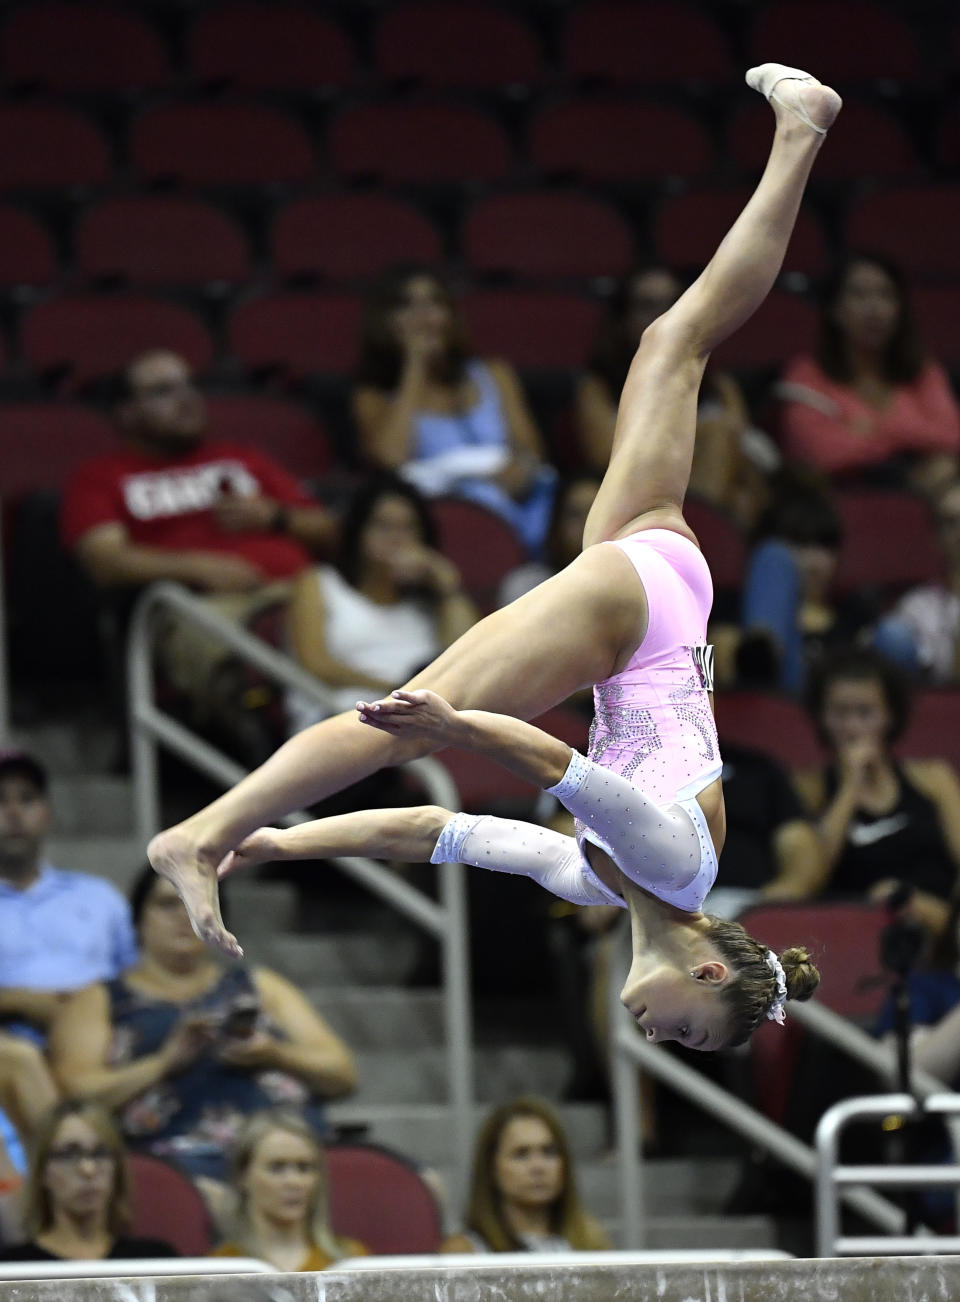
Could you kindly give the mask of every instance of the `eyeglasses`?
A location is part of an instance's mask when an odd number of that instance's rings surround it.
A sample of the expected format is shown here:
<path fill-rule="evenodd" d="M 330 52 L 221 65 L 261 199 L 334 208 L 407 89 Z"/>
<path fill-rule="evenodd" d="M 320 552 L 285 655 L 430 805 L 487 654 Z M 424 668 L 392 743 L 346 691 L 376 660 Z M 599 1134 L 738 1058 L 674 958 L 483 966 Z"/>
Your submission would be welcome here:
<path fill-rule="evenodd" d="M 99 1145 L 92 1148 L 86 1148 L 80 1145 L 68 1145 L 50 1150 L 48 1160 L 66 1165 L 79 1165 L 85 1161 L 92 1161 L 98 1164 L 112 1163 L 116 1158 L 116 1153 L 105 1145 Z"/>

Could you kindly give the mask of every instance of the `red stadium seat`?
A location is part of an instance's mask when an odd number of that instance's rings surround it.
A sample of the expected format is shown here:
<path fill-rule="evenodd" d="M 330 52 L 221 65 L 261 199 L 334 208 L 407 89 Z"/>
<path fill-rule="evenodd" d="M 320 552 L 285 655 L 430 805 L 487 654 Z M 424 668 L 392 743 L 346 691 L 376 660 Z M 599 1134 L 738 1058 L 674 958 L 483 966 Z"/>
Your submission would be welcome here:
<path fill-rule="evenodd" d="M 71 474 L 82 462 L 99 455 L 117 451 L 117 434 L 110 421 L 92 408 L 66 403 L 10 403 L 3 406 L 3 471 L 0 490 L 7 501 L 37 491 L 59 492 Z"/>
<path fill-rule="evenodd" d="M 57 262 L 53 241 L 43 226 L 24 210 L 8 205 L 0 205 L 0 286 L 43 286 L 49 284 L 56 276 Z"/>
<path fill-rule="evenodd" d="M 960 331 L 957 326 L 960 321 L 960 287 L 942 286 L 921 287 L 914 289 L 911 296 L 924 346 L 929 349 L 930 354 L 949 367 L 960 367 Z"/>
<path fill-rule="evenodd" d="M 208 426 L 212 436 L 249 444 L 268 454 L 291 473 L 302 479 L 318 478 L 331 468 L 334 460 L 332 447 L 320 423 L 309 409 L 295 402 L 267 396 L 243 396 L 219 395 L 206 398 Z"/>
<path fill-rule="evenodd" d="M 97 3 L 93 0 L 76 3 L 56 1 L 21 6 L 8 18 L 0 40 L 0 65 L 5 86 L 36 86 L 59 93 L 118 93 L 155 90 L 166 85 L 171 76 L 167 50 L 156 32 L 144 19 L 121 4 Z"/>
<path fill-rule="evenodd" d="M 285 207 L 276 217 L 271 232 L 271 258 L 275 273 L 284 277 L 316 275 L 337 279 L 371 276 L 400 263 L 434 264 L 442 259 L 442 246 L 438 231 L 416 207 L 397 198 L 372 194 L 343 193 L 299 200 Z"/>
<path fill-rule="evenodd" d="M 495 119 L 467 106 L 451 105 L 389 103 L 360 105 L 337 116 L 329 131 L 329 154 L 336 172 L 353 178 L 370 178 L 393 183 L 461 184 L 466 181 L 499 181 L 506 177 L 512 165 L 511 150 L 505 132 Z"/>
<path fill-rule="evenodd" d="M 531 292 L 503 290 L 480 290 L 465 295 L 461 303 L 473 346 L 478 353 L 504 357 L 518 367 L 533 369 L 567 369 L 582 366 L 592 348 L 602 313 L 598 303 L 582 296 L 549 291 Z"/>
<path fill-rule="evenodd" d="M 177 103 L 151 109 L 138 118 L 131 129 L 130 151 L 133 168 L 140 181 L 162 181 L 194 186 L 247 186 L 308 180 L 315 175 L 315 159 L 309 139 L 296 119 L 276 109 L 263 106 L 215 103 Z"/>
<path fill-rule="evenodd" d="M 229 321 L 229 346 L 248 370 L 275 371 L 289 379 L 299 380 L 312 373 L 349 373 L 355 368 L 361 309 L 360 302 L 352 296 L 331 294 L 327 295 L 290 292 L 253 299 L 239 305 Z"/>
<path fill-rule="evenodd" d="M 477 201 L 467 217 L 463 237 L 463 250 L 473 271 L 498 274 L 507 273 L 524 278 L 624 276 L 635 263 L 636 253 L 631 230 L 615 209 L 599 200 L 576 194 L 525 193 L 496 195 Z"/>
<path fill-rule="evenodd" d="M 896 118 L 878 104 L 848 99 L 817 158 L 816 176 L 818 181 L 847 181 L 853 177 L 874 177 L 890 180 L 908 180 L 916 177 L 920 164 L 911 140 Z M 758 174 L 765 166 L 773 134 L 773 118 L 769 108 L 756 97 L 735 116 L 729 132 L 730 154 L 738 170 Z"/>
<path fill-rule="evenodd" d="M 486 609 L 492 607 L 500 582 L 507 573 L 527 559 L 525 550 L 513 531 L 501 517 L 476 503 L 450 497 L 431 501 L 431 508 L 438 530 L 440 550 L 454 562 L 460 571 L 467 591 Z"/>
<path fill-rule="evenodd" d="M 313 91 L 350 86 L 355 77 L 355 56 L 348 37 L 337 24 L 302 4 L 290 4 L 271 0 L 271 4 L 231 3 L 199 14 L 187 36 L 188 62 L 193 81 L 243 90 Z"/>
<path fill-rule="evenodd" d="M 731 54 L 724 36 L 705 10 L 671 0 L 646 0 L 642 3 L 585 3 L 574 9 L 567 22 L 562 41 L 562 62 L 567 78 L 641 86 L 684 83 L 726 84 L 731 78 Z"/>
<path fill-rule="evenodd" d="M 844 527 L 844 537 L 835 585 L 842 592 L 864 587 L 903 588 L 934 580 L 941 572 L 943 561 L 935 526 L 928 505 L 922 499 L 903 492 L 851 489 L 836 493 L 834 502 Z"/>
<path fill-rule="evenodd" d="M 67 387 L 75 388 L 122 370 L 136 354 L 149 348 L 166 347 L 183 356 L 195 371 L 204 372 L 214 356 L 212 342 L 200 320 L 190 310 L 169 301 L 135 295 L 109 296 L 75 295 L 50 300 L 33 307 L 21 326 L 22 351 L 28 364 L 35 372 L 65 371 Z"/>
<path fill-rule="evenodd" d="M 901 265 L 908 275 L 935 276 L 960 274 L 960 245 L 954 236 L 960 222 L 960 185 L 945 184 L 892 190 L 871 195 L 860 200 L 848 214 L 845 243 L 850 247 L 868 248 L 885 254 Z"/>
<path fill-rule="evenodd" d="M 913 82 L 920 76 L 920 63 L 916 39 L 910 26 L 886 6 L 864 0 L 844 0 L 842 21 L 838 21 L 838 11 L 832 0 L 782 0 L 778 3 L 757 7 L 748 63 L 758 64 L 788 53 L 793 66 L 815 69 L 820 80 L 830 84 L 846 85 L 894 81 Z"/>
<path fill-rule="evenodd" d="M 537 170 L 548 175 L 571 175 L 589 181 L 619 182 L 648 181 L 673 176 L 696 178 L 707 174 L 714 165 L 714 148 L 706 131 L 694 116 L 674 106 L 623 101 L 568 100 L 547 107 L 536 116 L 529 131 L 530 156 Z"/>
<path fill-rule="evenodd" d="M 809 768 L 822 761 L 822 752 L 809 719 L 801 706 L 791 699 L 774 694 L 746 690 L 717 693 L 715 699 L 717 725 L 722 747 L 725 741 L 764 751 L 788 768 Z"/>
<path fill-rule="evenodd" d="M 0 188 L 4 191 L 33 190 L 59 190 L 102 185 L 109 179 L 112 167 L 110 151 L 105 139 L 86 117 L 60 105 L 30 102 L 0 104 Z"/>
<path fill-rule="evenodd" d="M 927 758 L 936 757 L 948 760 L 960 774 L 960 691 L 953 689 L 930 689 L 916 693 L 913 701 L 907 730 L 896 746 L 897 753 L 904 758 Z"/>
<path fill-rule="evenodd" d="M 141 196 L 107 200 L 83 215 L 76 234 L 77 267 L 85 278 L 119 278 L 133 285 L 199 285 L 217 281 L 237 283 L 250 275 L 250 253 L 245 235 L 236 223 L 219 209 L 210 204 L 186 198 Z"/>
<path fill-rule="evenodd" d="M 126 1158 L 131 1184 L 131 1217 L 130 1232 L 133 1236 L 160 1239 L 171 1244 L 181 1256 L 202 1257 L 209 1255 L 213 1240 L 213 1225 L 202 1196 L 189 1178 L 174 1167 L 154 1157 L 130 1153 Z"/>
<path fill-rule="evenodd" d="M 361 1240 L 377 1255 L 435 1253 L 443 1236 L 443 1227 L 440 1212 L 430 1188 L 413 1167 L 401 1157 L 378 1147 L 355 1144 L 332 1144 L 326 1150 L 330 1197 L 331 1224 L 336 1234 Z"/>
<path fill-rule="evenodd" d="M 715 588 L 740 588 L 746 563 L 746 547 L 742 533 L 730 517 L 711 503 L 689 496 L 684 503 L 684 517 L 696 536 L 703 554 L 709 564 Z"/>
<path fill-rule="evenodd" d="M 695 191 L 664 201 L 656 214 L 653 229 L 657 257 L 667 266 L 699 268 L 705 264 L 741 212 L 752 192 L 746 188 L 737 187 L 732 189 Z M 824 236 L 818 221 L 809 208 L 805 207 L 800 210 L 784 264 L 784 269 L 816 275 L 824 270 L 827 260 Z"/>
<path fill-rule="evenodd" d="M 457 87 L 479 89 L 539 85 L 543 75 L 541 55 L 536 37 L 523 21 L 504 8 L 463 0 L 454 5 L 434 0 L 415 0 L 395 7 L 383 16 L 376 33 L 374 61 L 379 77 L 390 81 L 418 84 L 427 87 Z"/>
<path fill-rule="evenodd" d="M 752 317 L 715 350 L 714 357 L 718 365 L 730 367 L 759 367 L 781 365 L 786 357 L 810 351 L 816 332 L 816 311 L 809 302 L 792 294 L 775 290 Z"/>

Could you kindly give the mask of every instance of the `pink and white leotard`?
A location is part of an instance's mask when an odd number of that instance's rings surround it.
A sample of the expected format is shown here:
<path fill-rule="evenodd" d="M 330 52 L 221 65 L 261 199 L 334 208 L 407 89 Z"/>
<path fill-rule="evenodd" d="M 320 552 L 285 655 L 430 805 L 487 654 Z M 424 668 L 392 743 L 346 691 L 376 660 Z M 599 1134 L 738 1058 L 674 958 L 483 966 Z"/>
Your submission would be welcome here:
<path fill-rule="evenodd" d="M 576 818 L 576 839 L 532 825 L 486 816 L 454 815 L 443 830 L 431 861 L 462 862 L 532 877 L 554 893 L 578 903 L 613 903 L 625 908 L 624 899 L 596 877 L 585 852 L 587 840 L 602 848 L 630 881 L 681 909 L 698 911 L 717 874 L 716 852 L 696 796 L 720 775 L 721 763 L 709 693 L 712 689 L 712 650 L 705 642 L 713 586 L 707 564 L 697 546 L 676 531 L 651 528 L 603 545 L 619 547 L 634 565 L 647 597 L 648 627 L 642 642 L 624 670 L 594 686 L 595 713 L 587 759 L 575 752 L 561 782 L 549 789 Z"/>

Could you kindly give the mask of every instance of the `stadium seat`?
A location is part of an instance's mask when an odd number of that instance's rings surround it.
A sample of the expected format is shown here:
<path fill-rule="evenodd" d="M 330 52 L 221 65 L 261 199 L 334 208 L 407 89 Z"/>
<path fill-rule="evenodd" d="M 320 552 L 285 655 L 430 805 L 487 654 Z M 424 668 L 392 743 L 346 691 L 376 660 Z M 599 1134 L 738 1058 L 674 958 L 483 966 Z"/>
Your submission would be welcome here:
<path fill-rule="evenodd" d="M 688 497 L 684 503 L 684 517 L 697 537 L 701 549 L 709 564 L 715 589 L 740 589 L 746 562 L 746 547 L 743 535 L 730 516 L 709 502 L 695 497 Z"/>
<path fill-rule="evenodd" d="M 923 344 L 930 354 L 946 366 L 954 368 L 960 367 L 960 287 L 939 285 L 914 288 L 911 297 Z"/>
<path fill-rule="evenodd" d="M 129 1153 L 126 1159 L 131 1183 L 131 1219 L 129 1233 L 133 1236 L 164 1240 L 172 1245 L 182 1257 L 203 1257 L 209 1255 L 213 1240 L 213 1226 L 203 1198 L 190 1179 L 176 1168 L 154 1157 Z"/>
<path fill-rule="evenodd" d="M 250 252 L 243 230 L 229 217 L 214 205 L 187 198 L 138 196 L 107 200 L 83 214 L 76 233 L 76 254 L 78 269 L 86 279 L 117 279 L 135 286 L 187 286 L 219 282 L 237 283 L 250 275 Z"/>
<path fill-rule="evenodd" d="M 72 472 L 86 459 L 118 450 L 117 434 L 110 421 L 93 408 L 67 403 L 6 403 L 3 408 L 3 473 L 0 479 L 0 491 L 6 502 L 37 491 L 59 493 Z"/>
<path fill-rule="evenodd" d="M 909 723 L 906 732 L 896 745 L 897 754 L 904 758 L 941 758 L 949 761 L 960 775 L 960 691 L 954 688 L 924 690 L 916 693 L 912 703 Z"/>
<path fill-rule="evenodd" d="M 635 265 L 636 253 L 631 230 L 615 209 L 597 199 L 577 194 L 528 193 L 495 195 L 479 200 L 468 213 L 463 232 L 463 252 L 472 271 L 525 278 L 623 276 Z"/>
<path fill-rule="evenodd" d="M 573 99 L 547 106 L 534 119 L 529 131 L 529 153 L 536 170 L 548 176 L 573 176 L 587 181 L 620 183 L 647 182 L 673 176 L 695 179 L 710 172 L 714 164 L 714 150 L 709 135 L 696 117 L 675 106 L 624 101 Z"/>
<path fill-rule="evenodd" d="M 350 373 L 355 367 L 360 324 L 361 304 L 354 296 L 331 294 L 327 295 L 289 292 L 252 299 L 239 305 L 232 314 L 228 328 L 230 348 L 248 371 L 274 372 L 290 380 L 301 380 L 312 373 Z"/>
<path fill-rule="evenodd" d="M 834 503 L 843 524 L 844 534 L 835 586 L 840 592 L 862 588 L 903 589 L 918 583 L 930 582 L 940 574 L 943 561 L 935 526 L 927 502 L 906 492 L 849 489 L 835 493 Z"/>
<path fill-rule="evenodd" d="M 340 27 L 334 22 L 302 4 L 292 4 L 271 0 L 271 4 L 229 3 L 200 13 L 187 33 L 187 57 L 191 77 L 195 82 L 246 91 L 272 90 L 312 92 L 349 86 L 355 78 L 355 56 L 350 40 Z"/>
<path fill-rule="evenodd" d="M 156 31 L 129 6 L 85 0 L 77 4 L 55 0 L 45 3 L 21 5 L 7 20 L 0 38 L 0 65 L 5 87 L 37 87 L 59 94 L 110 94 L 151 91 L 165 86 L 171 77 L 167 50 Z"/>
<path fill-rule="evenodd" d="M 812 69 L 822 81 L 842 87 L 859 84 L 916 81 L 920 74 L 920 62 L 916 40 L 910 25 L 887 6 L 867 0 L 844 0 L 842 21 L 838 21 L 836 5 L 829 0 L 781 0 L 777 3 L 758 6 L 750 44 L 749 64 L 762 63 L 787 50 L 793 66 Z"/>
<path fill-rule="evenodd" d="M 0 188 L 4 191 L 50 191 L 99 186 L 108 181 L 113 167 L 110 150 L 104 137 L 88 118 L 68 108 L 52 103 L 26 102 L 9 102 L 0 106 Z"/>
<path fill-rule="evenodd" d="M 329 471 L 334 462 L 333 449 L 319 421 L 309 409 L 298 403 L 269 396 L 235 395 L 218 395 L 205 398 L 210 436 L 250 444 L 269 455 L 300 479 L 315 479 Z"/>
<path fill-rule="evenodd" d="M 356 179 L 375 179 L 387 183 L 434 184 L 461 184 L 468 181 L 501 181 L 507 176 L 512 165 L 510 144 L 503 129 L 494 118 L 464 105 L 390 103 L 361 105 L 341 113 L 331 125 L 328 144 L 329 155 L 336 173 Z"/>
<path fill-rule="evenodd" d="M 852 179 L 877 178 L 888 180 L 909 180 L 916 177 L 920 163 L 911 140 L 900 123 L 889 111 L 878 104 L 847 98 L 842 112 L 818 155 L 815 175 L 818 183 L 824 181 L 848 182 Z M 728 134 L 729 152 L 737 171 L 754 174 L 762 171 L 768 157 L 773 131 L 773 115 L 768 107 L 755 96 L 734 118 Z"/>
<path fill-rule="evenodd" d="M 134 172 L 141 181 L 175 183 L 192 186 L 248 186 L 309 180 L 317 170 L 311 143 L 297 119 L 272 107 L 227 103 L 174 103 L 148 110 L 135 121 L 130 132 L 130 155 Z"/>
<path fill-rule="evenodd" d="M 355 1144 L 331 1144 L 326 1151 L 330 1197 L 331 1224 L 336 1234 L 361 1240 L 376 1255 L 431 1253 L 436 1251 L 443 1236 L 443 1226 L 439 1208 L 429 1187 L 412 1165 L 398 1155 L 376 1146 Z"/>
<path fill-rule="evenodd" d="M 775 290 L 752 317 L 717 348 L 713 356 L 718 365 L 739 368 L 779 366 L 787 358 L 795 354 L 810 351 L 816 331 L 816 311 L 808 301 L 793 294 Z"/>
<path fill-rule="evenodd" d="M 871 249 L 885 254 L 898 263 L 909 276 L 960 275 L 960 245 L 954 236 L 960 222 L 960 185 L 943 184 L 878 192 L 861 199 L 849 213 L 846 226 L 847 247 Z"/>
<path fill-rule="evenodd" d="M 0 287 L 46 286 L 54 279 L 57 269 L 57 259 L 52 239 L 44 227 L 25 210 L 5 204 L 0 206 Z"/>
<path fill-rule="evenodd" d="M 641 3 L 615 0 L 611 3 L 584 3 L 575 8 L 567 20 L 562 39 L 561 60 L 567 78 L 643 87 L 653 84 L 703 83 L 709 85 L 728 82 L 732 76 L 730 52 L 725 38 L 706 10 L 672 0 L 645 0 Z"/>
<path fill-rule="evenodd" d="M 717 190 L 698 190 L 668 199 L 660 205 L 653 223 L 653 237 L 657 256 L 666 266 L 698 269 L 705 264 L 742 210 L 753 191 L 742 187 Z M 821 273 L 827 265 L 827 253 L 823 233 L 817 218 L 808 206 L 800 210 L 784 264 L 785 271 L 798 271 L 813 275 Z"/>
<path fill-rule="evenodd" d="M 715 697 L 716 719 L 722 746 L 725 741 L 764 751 L 786 767 L 802 769 L 819 764 L 823 756 L 812 726 L 803 708 L 793 700 L 776 694 L 749 690 L 740 690 L 729 692 L 718 692 Z"/>
<path fill-rule="evenodd" d="M 460 303 L 476 353 L 504 357 L 517 367 L 535 370 L 561 370 L 583 366 L 594 341 L 603 311 L 597 302 L 582 296 L 549 291 L 479 290 L 466 294 Z"/>
<path fill-rule="evenodd" d="M 486 89 L 539 85 L 543 75 L 541 55 L 536 37 L 524 22 L 505 8 L 463 0 L 454 5 L 436 0 L 417 0 L 393 7 L 381 19 L 375 36 L 374 63 L 380 79 L 417 86 Z"/>
<path fill-rule="evenodd" d="M 440 549 L 460 570 L 465 588 L 484 609 L 492 608 L 500 582 L 507 573 L 527 560 L 525 550 L 514 532 L 502 518 L 479 504 L 453 497 L 434 499 L 430 505 L 438 530 Z"/>
<path fill-rule="evenodd" d="M 275 273 L 283 278 L 310 275 L 341 279 L 373 276 L 392 266 L 407 263 L 437 264 L 443 257 L 439 232 L 415 206 L 396 198 L 374 194 L 341 193 L 294 201 L 280 211 L 274 220 L 270 237 L 271 259 Z"/>
<path fill-rule="evenodd" d="M 21 327 L 22 352 L 30 368 L 41 375 L 52 373 L 57 379 L 62 371 L 65 388 L 73 389 L 120 371 L 136 354 L 149 348 L 166 347 L 182 355 L 197 373 L 206 370 L 213 357 L 213 344 L 201 321 L 186 308 L 166 300 L 131 294 L 112 296 L 79 295 L 56 298 L 39 304 L 28 313 Z"/>

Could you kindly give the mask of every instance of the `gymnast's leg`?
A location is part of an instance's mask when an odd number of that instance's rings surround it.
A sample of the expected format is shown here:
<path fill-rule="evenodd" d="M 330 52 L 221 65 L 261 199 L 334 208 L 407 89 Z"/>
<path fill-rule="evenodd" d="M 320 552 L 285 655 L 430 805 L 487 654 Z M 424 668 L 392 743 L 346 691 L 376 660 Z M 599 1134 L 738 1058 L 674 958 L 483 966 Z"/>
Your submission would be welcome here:
<path fill-rule="evenodd" d="M 565 570 L 513 604 L 478 623 L 408 685 L 435 690 L 457 708 L 478 708 L 529 718 L 624 667 L 646 632 L 646 600 L 632 565 L 619 549 L 589 545 L 644 527 L 672 527 L 692 537 L 681 512 L 690 467 L 696 419 L 696 393 L 708 352 L 760 304 L 780 269 L 805 182 L 822 137 L 788 106 L 798 106 L 818 126 L 829 126 L 840 104 L 836 93 L 815 85 L 782 80 L 775 92 L 776 131 L 770 161 L 757 191 L 701 277 L 645 334 L 625 387 L 610 466 L 587 524 L 584 554 Z M 382 767 L 404 762 L 427 749 L 361 726 L 351 713 L 315 725 L 288 741 L 266 763 L 196 815 L 154 839 L 148 851 L 152 865 L 178 887 L 198 934 L 236 953 L 236 942 L 223 928 L 217 899 L 216 867 L 226 853 L 257 827 L 343 788 Z"/>

